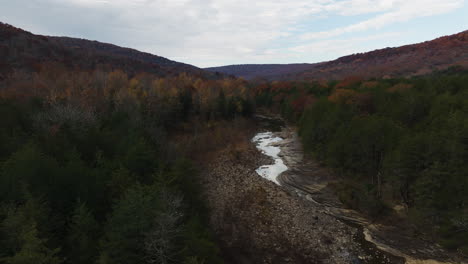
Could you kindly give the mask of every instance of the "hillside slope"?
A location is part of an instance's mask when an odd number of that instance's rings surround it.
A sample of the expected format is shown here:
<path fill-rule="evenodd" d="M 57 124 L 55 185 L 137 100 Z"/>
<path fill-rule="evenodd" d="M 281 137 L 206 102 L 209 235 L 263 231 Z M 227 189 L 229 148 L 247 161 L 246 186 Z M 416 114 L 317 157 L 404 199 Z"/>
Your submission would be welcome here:
<path fill-rule="evenodd" d="M 261 78 L 265 78 L 271 80 L 275 80 L 283 78 L 295 73 L 302 72 L 313 68 L 317 64 L 244 64 L 240 65 L 234 65 L 215 67 L 205 68 L 205 70 L 241 77 L 248 80 L 253 79 L 257 77 Z"/>
<path fill-rule="evenodd" d="M 238 65 L 209 68 L 206 70 L 220 72 L 250 79 L 257 77 L 271 80 L 286 79 L 340 79 L 351 76 L 360 76 L 365 78 L 404 77 L 426 74 L 436 70 L 443 70 L 456 65 L 468 67 L 468 30 L 460 33 L 448 36 L 441 37 L 434 40 L 421 43 L 394 48 L 387 48 L 364 53 L 355 54 L 343 57 L 332 61 L 314 64 L 295 64 L 273 65 L 269 64 L 261 65 Z"/>
<path fill-rule="evenodd" d="M 175 75 L 185 72 L 194 75 L 207 77 L 215 75 L 191 65 L 177 62 L 158 56 L 128 48 L 124 48 L 114 45 L 87 40 L 63 37 L 53 37 L 36 35 L 18 28 L 0 22 L 0 56 L 3 58 L 0 62 L 0 78 L 3 78 L 15 70 L 28 71 L 37 71 L 44 63 L 51 62 L 58 62 L 63 64 L 69 68 L 76 68 L 86 70 L 93 70 L 97 68 L 118 69 L 123 70 L 129 74 L 133 74 L 143 72 L 151 73 L 162 76 L 171 75 Z"/>

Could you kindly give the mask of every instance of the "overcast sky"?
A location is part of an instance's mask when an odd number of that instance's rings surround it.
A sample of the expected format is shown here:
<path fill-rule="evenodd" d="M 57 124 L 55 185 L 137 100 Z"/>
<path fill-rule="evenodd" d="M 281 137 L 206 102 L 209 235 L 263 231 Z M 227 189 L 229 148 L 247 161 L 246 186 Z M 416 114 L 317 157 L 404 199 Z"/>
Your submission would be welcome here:
<path fill-rule="evenodd" d="M 67 36 L 96 40 L 133 48 L 201 67 L 251 63 L 284 63 L 317 62 L 334 59 L 349 54 L 419 42 L 445 35 L 457 33 L 468 29 L 468 7 L 464 0 L 268 0 L 51 0 L 0 0 L 0 21 L 19 27 L 37 34 Z"/>

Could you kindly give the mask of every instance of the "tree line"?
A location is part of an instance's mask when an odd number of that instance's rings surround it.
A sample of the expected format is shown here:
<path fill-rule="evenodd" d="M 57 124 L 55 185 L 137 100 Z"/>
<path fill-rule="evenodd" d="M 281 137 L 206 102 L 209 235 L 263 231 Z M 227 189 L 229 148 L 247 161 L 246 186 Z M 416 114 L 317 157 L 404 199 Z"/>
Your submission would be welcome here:
<path fill-rule="evenodd" d="M 468 141 L 468 72 L 456 67 L 426 76 L 404 79 L 373 79 L 367 80 L 357 77 L 351 77 L 340 81 L 304 82 L 278 82 L 258 84 L 255 91 L 257 105 L 280 110 L 283 116 L 297 125 L 306 152 L 334 169 L 341 179 L 335 189 L 341 200 L 350 207 L 360 210 L 375 218 L 391 213 L 390 207 L 402 204 L 405 214 L 416 227 L 429 234 L 447 248 L 468 254 Z"/>
<path fill-rule="evenodd" d="M 0 262 L 9 264 L 32 263 L 97 263 L 101 264 L 112 263 L 222 263 L 219 250 L 207 224 L 207 213 L 200 195 L 196 166 L 171 140 L 171 136 L 179 131 L 182 125 L 193 121 L 205 123 L 250 116 L 253 111 L 253 103 L 244 81 L 235 79 L 208 80 L 185 74 L 165 78 L 145 73 L 131 76 L 122 71 L 89 71 L 71 70 L 58 63 L 44 63 L 37 72 L 29 73 L 17 71 L 0 83 L 0 114 L 2 118 L 0 129 Z"/>

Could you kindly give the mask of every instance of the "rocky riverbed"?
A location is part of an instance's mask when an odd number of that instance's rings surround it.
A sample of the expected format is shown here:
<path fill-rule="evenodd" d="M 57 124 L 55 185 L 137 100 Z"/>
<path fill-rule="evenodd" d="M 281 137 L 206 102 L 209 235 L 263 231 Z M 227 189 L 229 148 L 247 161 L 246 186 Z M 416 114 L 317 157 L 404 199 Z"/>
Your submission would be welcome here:
<path fill-rule="evenodd" d="M 383 254 L 379 258 L 379 262 L 372 262 L 373 257 L 369 252 L 370 242 L 365 249 L 355 240 L 363 240 L 359 228 L 348 225 L 328 214 L 301 197 L 291 194 L 287 189 L 259 176 L 255 170 L 262 165 L 275 163 L 274 161 L 257 150 L 252 143 L 246 147 L 234 150 L 226 150 L 219 153 L 215 161 L 210 163 L 202 177 L 203 195 L 207 201 L 210 212 L 210 223 L 222 247 L 225 256 L 228 263 L 357 263 L 403 263 L 402 259 Z"/>
<path fill-rule="evenodd" d="M 250 141 L 252 135 L 239 147 L 229 148 L 218 153 L 217 158 L 206 167 L 200 180 L 203 188 L 203 195 L 209 207 L 210 224 L 220 244 L 227 263 L 338 263 L 369 264 L 392 263 L 422 263 L 433 264 L 444 263 L 433 260 L 420 261 L 398 251 L 393 251 L 382 241 L 380 227 L 372 224 L 366 219 L 354 211 L 345 209 L 326 184 L 334 179 L 332 173 L 312 161 L 305 161 L 294 130 L 284 129 L 273 134 L 283 139 L 273 143 L 282 150 L 277 155 L 289 169 L 279 175 L 276 183 L 267 177 L 260 177 L 257 170 L 263 166 L 277 164 L 276 160 L 263 154 Z M 314 175 L 314 181 L 296 175 Z M 259 132 L 272 131 L 270 126 Z M 428 247 L 427 252 L 438 252 Z M 399 238 L 390 236 L 390 240 Z"/>
<path fill-rule="evenodd" d="M 272 182 L 258 176 L 255 170 L 261 165 L 272 161 L 260 154 L 256 149 L 252 148 L 244 151 L 239 157 L 228 152 L 220 154 L 218 159 L 210 167 L 204 177 L 203 184 L 205 188 L 204 194 L 209 204 L 210 214 L 210 222 L 223 247 L 225 254 L 229 256 L 231 263 L 362 263 L 358 260 L 365 257 L 365 253 L 353 241 L 358 232 L 358 228 L 351 228 L 333 217 L 322 213 L 302 199 L 291 195 L 281 187 Z"/>

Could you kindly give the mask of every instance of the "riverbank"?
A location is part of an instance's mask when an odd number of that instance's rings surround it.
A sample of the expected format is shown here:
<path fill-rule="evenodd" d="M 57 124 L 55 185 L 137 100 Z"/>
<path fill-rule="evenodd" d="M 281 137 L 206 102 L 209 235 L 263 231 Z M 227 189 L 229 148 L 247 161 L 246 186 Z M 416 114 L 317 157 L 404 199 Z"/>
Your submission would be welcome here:
<path fill-rule="evenodd" d="M 380 249 L 393 255 L 405 258 L 407 263 L 425 263 L 429 264 L 444 263 L 467 263 L 457 257 L 445 251 L 439 246 L 434 243 L 412 236 L 410 232 L 397 227 L 374 223 L 363 215 L 355 211 L 345 208 L 336 196 L 331 186 L 336 183 L 337 179 L 330 170 L 322 166 L 317 162 L 311 159 L 305 159 L 299 139 L 295 130 L 291 128 L 286 128 L 279 132 L 275 135 L 284 138 L 284 140 L 275 144 L 282 150 L 279 155 L 284 161 L 289 170 L 279 176 L 277 180 L 292 193 L 304 198 L 319 207 L 326 213 L 344 221 L 359 225 L 363 228 L 365 239 L 375 245 Z"/>
<path fill-rule="evenodd" d="M 308 201 L 290 193 L 285 188 L 263 178 L 256 173 L 256 169 L 262 165 L 274 162 L 258 151 L 253 144 L 240 143 L 242 147 L 237 149 L 220 151 L 215 160 L 208 165 L 200 179 L 203 191 L 203 196 L 207 202 L 210 212 L 210 224 L 222 248 L 227 263 L 340 263 L 403 263 L 403 259 L 393 257 L 389 254 L 381 254 L 378 259 L 369 252 L 368 248 L 364 249 L 361 244 L 356 242 L 362 234 L 358 228 L 346 224 L 313 205 Z M 250 141 L 252 136 L 245 141 Z"/>

